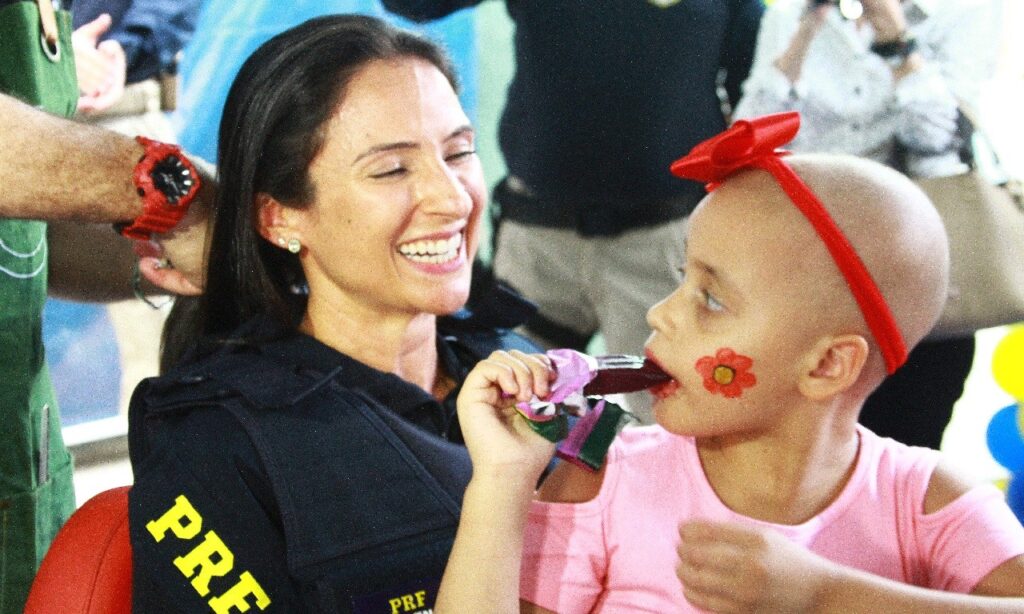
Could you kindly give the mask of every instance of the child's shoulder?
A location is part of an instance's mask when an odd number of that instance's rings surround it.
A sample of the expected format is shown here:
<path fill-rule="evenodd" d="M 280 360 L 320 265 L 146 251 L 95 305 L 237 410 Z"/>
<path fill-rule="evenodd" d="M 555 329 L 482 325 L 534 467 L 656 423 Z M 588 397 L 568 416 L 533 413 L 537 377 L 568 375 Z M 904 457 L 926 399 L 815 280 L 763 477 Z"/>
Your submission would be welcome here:
<path fill-rule="evenodd" d="M 983 485 L 957 467 L 939 451 L 931 449 L 906 445 L 897 441 L 879 436 L 861 427 L 861 442 L 870 449 L 874 447 L 877 466 L 871 470 L 877 475 L 893 475 L 896 482 L 903 485 L 906 490 L 917 492 L 922 500 L 922 513 L 927 514 L 936 512 Z"/>
<path fill-rule="evenodd" d="M 590 501 L 598 495 L 609 472 L 618 474 L 635 466 L 647 474 L 660 467 L 667 468 L 677 465 L 667 457 L 679 455 L 681 450 L 693 445 L 692 438 L 675 435 L 656 425 L 628 428 L 620 432 L 609 449 L 605 463 L 599 471 L 592 472 L 572 463 L 561 462 L 545 480 L 538 492 L 538 498 L 543 501 L 562 503 L 581 503 Z"/>

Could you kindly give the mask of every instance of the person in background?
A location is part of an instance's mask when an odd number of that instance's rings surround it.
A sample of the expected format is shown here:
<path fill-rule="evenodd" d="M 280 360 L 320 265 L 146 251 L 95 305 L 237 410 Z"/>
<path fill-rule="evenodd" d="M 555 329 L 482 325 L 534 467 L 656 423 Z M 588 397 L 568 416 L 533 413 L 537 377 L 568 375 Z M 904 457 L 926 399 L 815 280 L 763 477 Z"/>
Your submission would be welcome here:
<path fill-rule="evenodd" d="M 70 458 L 61 436 L 59 415 L 46 365 L 41 335 L 43 303 L 48 294 L 83 300 L 112 300 L 132 297 L 132 270 L 137 259 L 130 243 L 110 230 L 111 222 L 134 226 L 152 210 L 153 191 L 141 198 L 132 176 L 151 176 L 142 161 L 155 162 L 154 152 L 128 137 L 63 119 L 34 108 L 5 93 L 0 93 L 0 148 L 6 155 L 0 166 L 0 322 L 0 414 L 5 425 L 0 502 L 5 520 L 4 571 L 0 576 L 0 613 L 20 613 L 34 574 L 55 533 L 74 508 Z M 188 199 L 180 200 L 179 212 L 191 214 L 151 235 L 161 240 L 163 257 L 173 259 L 180 269 L 157 269 L 158 257 L 145 258 L 142 267 L 168 291 L 197 291 L 203 280 L 192 276 L 203 257 L 203 236 L 196 221 L 203 218 L 202 206 L 189 207 Z M 78 233 L 65 233 L 66 242 L 47 235 L 46 221 L 106 222 L 103 229 L 81 224 Z M 196 205 L 203 198 L 193 193 Z"/>
<path fill-rule="evenodd" d="M 739 87 L 749 72 L 762 5 L 761 0 L 611 1 L 575 0 L 554 2 L 506 2 L 515 27 L 515 72 L 507 93 L 498 136 L 508 172 L 496 189 L 494 273 L 539 306 L 538 313 L 526 325 L 524 333 L 545 346 L 585 349 L 598 332 L 608 353 L 639 354 L 648 332 L 638 316 L 678 285 L 685 218 L 703 195 L 699 184 L 675 181 L 665 170 L 676 154 L 726 127 L 721 88 L 729 106 L 739 98 Z M 388 10 L 417 21 L 431 20 L 477 4 L 482 0 L 382 0 Z M 652 420 L 648 395 L 628 395 L 628 406 L 644 423 Z"/>
<path fill-rule="evenodd" d="M 976 112 L 981 84 L 993 74 L 1000 36 L 1000 0 L 864 0 L 841 4 L 860 8 L 862 14 L 841 13 L 834 4 L 800 0 L 778 0 L 768 8 L 760 28 L 754 65 L 734 117 L 741 118 L 788 110 L 800 111 L 804 126 L 792 145 L 792 150 L 849 153 L 889 164 L 913 177 L 941 177 L 966 172 L 969 159 L 970 129 L 960 108 Z M 860 420 L 875 432 L 909 444 L 938 448 L 973 361 L 975 342 L 973 336 L 926 340 L 913 351 L 906 365 L 883 383 L 867 402 Z"/>
<path fill-rule="evenodd" d="M 75 0 L 72 6 L 76 68 L 80 91 L 78 119 L 97 123 L 126 134 L 142 134 L 172 143 L 176 138 L 164 113 L 174 108 L 179 55 L 193 34 L 201 4 L 201 0 Z"/>
<path fill-rule="evenodd" d="M 72 38 L 80 94 L 76 119 L 114 130 L 133 137 L 138 135 L 168 143 L 177 143 L 178 139 L 168 115 L 176 107 L 177 65 L 184 48 L 194 33 L 200 9 L 201 0 L 78 0 L 70 6 L 75 28 Z M 140 380 L 157 373 L 161 332 L 168 309 L 155 309 L 170 302 L 162 299 L 113 301 L 102 309 L 112 326 L 120 356 L 120 397 L 116 410 L 126 411 L 131 393 Z M 49 226 L 48 235 L 56 247 L 81 243 L 81 225 L 56 223 Z M 62 276 L 78 275 L 78 271 L 64 269 L 57 273 Z M 191 156 L 196 165 L 206 163 Z M 110 229 L 101 227 L 101 233 Z"/>

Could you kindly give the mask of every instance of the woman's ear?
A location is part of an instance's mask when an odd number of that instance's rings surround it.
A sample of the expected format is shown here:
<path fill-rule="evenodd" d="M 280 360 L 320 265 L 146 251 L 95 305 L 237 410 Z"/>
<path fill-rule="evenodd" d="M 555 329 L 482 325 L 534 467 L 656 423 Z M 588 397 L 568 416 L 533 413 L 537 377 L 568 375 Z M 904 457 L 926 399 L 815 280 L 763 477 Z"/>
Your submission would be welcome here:
<path fill-rule="evenodd" d="M 288 239 L 295 237 L 296 233 L 294 226 L 294 209 L 283 205 L 278 200 L 266 193 L 260 192 L 256 196 L 257 221 L 259 234 L 274 245 L 283 246 Z"/>
<path fill-rule="evenodd" d="M 824 400 L 845 391 L 854 385 L 861 376 L 869 355 L 869 344 L 863 335 L 848 334 L 824 338 L 809 352 L 805 371 L 799 384 L 800 390 L 805 397 L 815 400 Z"/>

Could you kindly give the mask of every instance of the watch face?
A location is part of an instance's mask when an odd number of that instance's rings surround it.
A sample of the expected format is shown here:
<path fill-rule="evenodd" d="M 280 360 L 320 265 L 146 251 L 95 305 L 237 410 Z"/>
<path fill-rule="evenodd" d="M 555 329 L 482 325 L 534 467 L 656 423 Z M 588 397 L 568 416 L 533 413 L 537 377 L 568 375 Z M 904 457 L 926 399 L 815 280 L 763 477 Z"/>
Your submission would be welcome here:
<path fill-rule="evenodd" d="M 154 187 L 165 195 L 168 204 L 172 206 L 177 205 L 180 199 L 190 191 L 195 182 L 192 172 L 188 169 L 178 156 L 168 155 L 154 165 L 151 174 Z"/>

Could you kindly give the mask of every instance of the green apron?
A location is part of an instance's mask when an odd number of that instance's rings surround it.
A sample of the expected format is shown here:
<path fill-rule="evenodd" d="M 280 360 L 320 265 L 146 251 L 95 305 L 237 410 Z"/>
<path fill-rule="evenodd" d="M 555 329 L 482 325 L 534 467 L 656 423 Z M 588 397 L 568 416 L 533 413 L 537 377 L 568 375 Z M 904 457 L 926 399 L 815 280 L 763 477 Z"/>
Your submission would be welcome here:
<path fill-rule="evenodd" d="M 0 614 L 21 614 L 34 574 L 56 532 L 75 509 L 71 458 L 62 440 L 58 409 L 45 360 L 41 329 L 47 286 L 46 224 L 42 222 L 0 219 L 0 434 L 0 571 Z M 41 51 L 40 22 L 36 3 L 22 1 L 0 8 L 0 90 L 33 105 L 68 117 L 75 109 L 77 90 L 70 39 L 70 16 L 64 11 L 57 13 L 61 43 L 61 56 L 51 60 Z"/>

